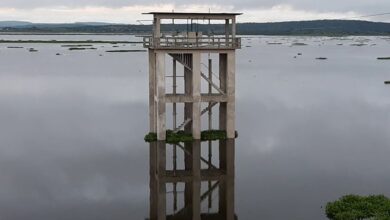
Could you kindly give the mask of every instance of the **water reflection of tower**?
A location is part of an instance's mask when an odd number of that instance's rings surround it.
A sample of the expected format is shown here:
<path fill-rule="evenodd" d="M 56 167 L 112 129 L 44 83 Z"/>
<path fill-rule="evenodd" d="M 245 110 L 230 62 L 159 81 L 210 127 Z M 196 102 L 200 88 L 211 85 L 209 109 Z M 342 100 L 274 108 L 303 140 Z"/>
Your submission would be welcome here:
<path fill-rule="evenodd" d="M 149 52 L 149 105 L 150 133 L 149 140 L 153 140 L 150 145 L 150 159 L 151 219 L 234 219 L 234 140 L 236 136 L 235 127 L 235 50 L 241 48 L 241 39 L 236 36 L 236 17 L 240 13 L 178 13 L 152 12 L 153 17 L 153 36 L 144 38 L 144 46 Z M 191 141 L 180 144 L 175 140 L 172 146 L 167 144 L 172 137 L 187 138 L 189 134 Z M 219 130 L 213 130 L 213 107 L 219 107 L 217 114 Z M 206 133 L 202 132 L 202 115 L 208 113 L 208 125 Z M 206 140 L 208 156 L 206 160 L 202 153 L 202 144 L 201 140 Z M 172 104 L 172 120 L 167 120 L 167 104 Z M 172 59 L 172 68 L 165 63 L 166 56 Z M 203 214 L 201 207 L 206 202 L 208 214 Z M 183 122 L 178 125 L 177 116 L 183 114 Z M 168 25 L 162 25 L 162 20 L 173 22 Z M 172 214 L 166 212 L 172 202 Z M 218 205 L 214 205 L 214 197 L 215 193 L 218 200 Z M 181 27 L 175 24 L 175 20 L 181 20 Z M 219 141 L 217 150 L 211 145 Z M 213 64 L 214 59 L 218 60 L 218 66 Z M 211 21 L 217 21 L 217 25 L 211 25 Z M 182 165 L 178 153 L 182 153 Z M 181 30 L 186 22 L 186 31 Z M 219 157 L 212 158 L 216 151 Z M 172 157 L 167 156 L 168 152 L 172 152 Z M 172 90 L 167 86 L 170 82 L 172 86 Z M 214 74 L 216 66 L 218 74 Z M 172 121 L 172 126 L 169 125 L 168 121 Z M 172 165 L 171 170 L 166 166 Z M 206 84 L 202 86 L 203 79 Z M 166 189 L 171 186 L 171 190 Z"/>
<path fill-rule="evenodd" d="M 235 142 L 233 138 L 227 140 L 219 141 L 219 165 L 209 164 L 201 155 L 201 141 L 195 141 L 184 146 L 178 145 L 185 152 L 184 161 L 184 169 L 167 169 L 166 165 L 169 160 L 166 156 L 166 152 L 174 146 L 167 144 L 163 141 L 154 142 L 150 144 L 150 220 L 174 219 L 193 220 L 209 219 L 218 220 L 230 220 L 237 219 L 234 210 L 234 172 Z M 173 184 L 180 185 L 174 190 Z M 173 207 L 168 212 L 166 207 Z M 202 168 L 202 162 L 207 168 Z M 171 194 L 170 198 L 166 198 L 170 195 Z M 168 203 L 174 204 L 172 206 Z M 171 191 L 166 189 L 172 189 Z"/>

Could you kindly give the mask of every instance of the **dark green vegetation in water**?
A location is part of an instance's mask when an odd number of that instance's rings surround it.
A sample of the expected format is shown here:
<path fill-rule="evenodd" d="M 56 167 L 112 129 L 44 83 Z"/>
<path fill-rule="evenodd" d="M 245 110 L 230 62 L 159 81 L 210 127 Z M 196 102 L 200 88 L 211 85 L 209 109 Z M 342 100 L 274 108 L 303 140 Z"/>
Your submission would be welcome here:
<path fill-rule="evenodd" d="M 390 60 L 390 57 L 379 57 L 376 59 L 381 60 Z"/>
<path fill-rule="evenodd" d="M 355 195 L 347 195 L 342 197 L 338 200 L 334 202 L 329 202 L 326 206 L 326 214 L 329 219 L 334 220 L 361 220 L 365 219 L 376 220 L 390 220 L 390 199 L 382 195 L 361 196 Z"/>
<path fill-rule="evenodd" d="M 179 131 L 175 133 L 171 130 L 167 130 L 166 133 L 166 143 L 170 143 L 190 142 L 194 141 L 192 134 L 184 132 L 185 131 Z M 220 130 L 207 130 L 201 132 L 201 141 L 209 141 L 222 140 L 226 140 L 227 136 L 226 131 Z M 147 142 L 153 142 L 157 141 L 157 134 L 151 132 L 146 135 L 144 139 Z M 238 135 L 236 131 L 236 133 L 236 138 Z"/>
<path fill-rule="evenodd" d="M 0 43 L 34 43 L 53 44 L 92 44 L 90 43 L 97 44 L 140 44 L 143 42 L 135 41 L 110 41 L 90 40 L 86 40 L 80 41 L 82 40 L 69 40 L 64 41 L 62 40 L 0 40 Z M 69 45 L 64 45 L 67 46 L 71 46 Z"/>
<path fill-rule="evenodd" d="M 137 52 L 146 52 L 146 50 L 108 50 L 104 52 L 113 53 L 122 53 Z"/>

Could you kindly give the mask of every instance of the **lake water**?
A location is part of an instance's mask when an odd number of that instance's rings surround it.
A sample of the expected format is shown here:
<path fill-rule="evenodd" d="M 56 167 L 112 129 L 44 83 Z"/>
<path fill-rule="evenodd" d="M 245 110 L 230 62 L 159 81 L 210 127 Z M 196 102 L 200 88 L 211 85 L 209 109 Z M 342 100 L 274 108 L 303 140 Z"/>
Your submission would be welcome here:
<path fill-rule="evenodd" d="M 382 83 L 390 78 L 390 61 L 378 61 L 377 57 L 390 57 L 390 37 L 350 37 L 340 38 L 318 37 L 286 37 L 248 36 L 243 38 L 243 48 L 237 52 L 236 99 L 238 138 L 235 143 L 235 203 L 238 219 L 264 219 L 269 220 L 292 219 L 325 219 L 324 210 L 326 203 L 349 193 L 390 195 L 390 87 Z M 125 45 L 95 44 L 96 50 L 70 51 L 59 44 L 0 44 L 0 219 L 13 220 L 27 219 L 92 220 L 146 219 L 149 213 L 149 145 L 142 140 L 148 129 L 148 68 L 147 53 L 105 53 L 107 49 L 141 49 L 141 45 Z M 1 35 L 0 39 L 113 40 L 135 40 L 134 36 L 21 36 Z M 38 52 L 28 52 L 27 48 L 36 48 Z M 16 49 L 8 46 L 24 46 Z M 324 56 L 328 60 L 316 60 Z"/>

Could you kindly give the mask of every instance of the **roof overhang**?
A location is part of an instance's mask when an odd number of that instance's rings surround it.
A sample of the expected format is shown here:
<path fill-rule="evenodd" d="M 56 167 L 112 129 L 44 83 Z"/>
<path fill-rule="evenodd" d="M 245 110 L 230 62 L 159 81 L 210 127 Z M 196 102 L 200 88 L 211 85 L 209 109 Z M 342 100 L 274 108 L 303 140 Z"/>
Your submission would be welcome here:
<path fill-rule="evenodd" d="M 177 12 L 147 12 L 149 13 L 144 13 L 142 14 L 154 15 L 155 18 L 164 19 L 205 19 L 218 20 L 231 19 L 236 17 L 237 16 L 242 15 L 242 13 L 197 13 Z"/>

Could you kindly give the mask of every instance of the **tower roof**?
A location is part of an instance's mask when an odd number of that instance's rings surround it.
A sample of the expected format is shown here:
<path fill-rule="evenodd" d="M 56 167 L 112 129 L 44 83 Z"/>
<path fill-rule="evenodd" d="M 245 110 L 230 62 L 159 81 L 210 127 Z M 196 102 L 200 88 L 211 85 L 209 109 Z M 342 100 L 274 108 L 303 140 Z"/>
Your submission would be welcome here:
<path fill-rule="evenodd" d="M 160 18 L 167 19 L 219 19 L 227 19 L 232 18 L 239 15 L 242 15 L 242 13 L 197 13 L 179 12 L 150 12 L 142 14 L 150 14 Z"/>

